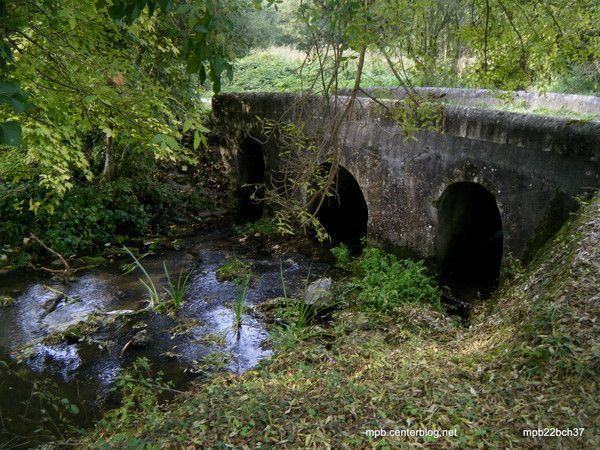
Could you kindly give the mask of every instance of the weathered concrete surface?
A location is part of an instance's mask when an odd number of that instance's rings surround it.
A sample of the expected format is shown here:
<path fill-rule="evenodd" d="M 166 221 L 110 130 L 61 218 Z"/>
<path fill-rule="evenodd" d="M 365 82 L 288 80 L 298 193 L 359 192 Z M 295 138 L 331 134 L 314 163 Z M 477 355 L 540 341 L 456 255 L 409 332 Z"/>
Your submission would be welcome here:
<path fill-rule="evenodd" d="M 437 203 L 445 189 L 454 182 L 469 181 L 481 184 L 495 197 L 502 219 L 504 256 L 524 257 L 551 235 L 576 205 L 574 197 L 594 191 L 600 185 L 600 122 L 582 121 L 447 105 L 439 131 L 419 131 L 414 134 L 415 140 L 407 140 L 404 131 L 374 101 L 362 97 L 349 124 L 340 163 L 357 179 L 369 208 L 368 237 L 370 241 L 416 252 L 426 258 L 435 258 L 438 223 Z M 254 93 L 250 94 L 224 94 L 213 98 L 213 110 L 227 141 L 223 148 L 223 155 L 236 178 L 236 144 L 249 134 L 260 137 L 261 129 L 257 117 L 293 121 L 310 118 L 314 122 L 327 123 L 323 105 L 317 99 L 299 104 L 297 94 Z M 277 171 L 279 151 L 276 140 L 272 139 L 263 143 L 266 172 Z"/>

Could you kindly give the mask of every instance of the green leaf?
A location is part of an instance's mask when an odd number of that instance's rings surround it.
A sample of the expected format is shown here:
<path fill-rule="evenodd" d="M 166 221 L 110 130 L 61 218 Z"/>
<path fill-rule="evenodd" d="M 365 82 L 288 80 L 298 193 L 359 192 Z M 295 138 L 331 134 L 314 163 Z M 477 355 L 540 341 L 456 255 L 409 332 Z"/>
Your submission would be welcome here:
<path fill-rule="evenodd" d="M 0 124 L 0 144 L 15 146 L 20 145 L 22 139 L 22 135 L 21 128 L 18 122 L 14 121 L 9 121 Z"/>
<path fill-rule="evenodd" d="M 180 149 L 180 147 L 179 143 L 175 137 L 166 135 L 168 136 L 165 136 L 164 143 L 169 147 L 172 149 Z"/>
<path fill-rule="evenodd" d="M 193 146 L 194 150 L 198 149 L 198 148 L 200 145 L 201 141 L 201 137 L 199 132 L 197 130 L 194 135 Z"/>
<path fill-rule="evenodd" d="M 183 131 L 184 133 L 190 130 L 193 124 L 193 119 L 189 118 L 184 122 L 183 129 Z"/>
<path fill-rule="evenodd" d="M 164 135 L 162 134 L 156 134 L 153 139 L 152 139 L 150 143 L 153 144 L 158 144 L 164 141 Z"/>
<path fill-rule="evenodd" d="M 158 133 L 160 134 L 155 135 L 153 139 L 151 140 L 151 144 L 159 144 L 162 148 L 167 147 L 176 150 L 181 148 L 179 143 L 177 139 L 172 136 Z"/>
<path fill-rule="evenodd" d="M 24 112 L 29 106 L 27 102 L 27 97 L 24 91 L 21 90 L 17 83 L 13 82 L 0 81 L 0 103 L 5 103 L 10 105 L 15 112 L 20 113 Z"/>

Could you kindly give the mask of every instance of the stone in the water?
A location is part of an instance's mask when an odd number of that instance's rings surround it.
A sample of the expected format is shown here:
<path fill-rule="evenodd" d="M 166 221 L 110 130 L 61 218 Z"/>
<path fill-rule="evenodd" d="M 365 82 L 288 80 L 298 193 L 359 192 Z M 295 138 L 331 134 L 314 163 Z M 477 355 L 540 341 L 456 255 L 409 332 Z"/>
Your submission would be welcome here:
<path fill-rule="evenodd" d="M 135 334 L 131 340 L 131 345 L 134 347 L 143 347 L 147 345 L 148 345 L 149 341 L 149 337 L 148 337 L 146 329 L 142 329 Z"/>
<path fill-rule="evenodd" d="M 332 288 L 333 290 L 333 280 L 330 278 L 320 278 L 311 283 L 306 290 L 305 299 L 304 299 L 306 304 L 316 306 L 320 306 L 329 304 L 333 298 Z"/>
<path fill-rule="evenodd" d="M 46 300 L 42 305 L 42 308 L 45 310 L 46 314 L 53 313 L 51 312 L 55 311 L 58 305 L 64 297 L 59 295 Z"/>

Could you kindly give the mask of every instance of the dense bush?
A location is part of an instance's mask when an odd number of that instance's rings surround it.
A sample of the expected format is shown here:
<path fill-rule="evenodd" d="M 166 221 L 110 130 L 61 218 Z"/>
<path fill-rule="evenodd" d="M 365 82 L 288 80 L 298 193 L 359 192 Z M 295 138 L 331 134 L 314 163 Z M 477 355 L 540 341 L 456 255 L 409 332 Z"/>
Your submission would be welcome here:
<path fill-rule="evenodd" d="M 405 303 L 423 303 L 430 304 L 437 308 L 441 307 L 439 290 L 436 281 L 427 274 L 426 268 L 422 262 L 408 259 L 400 259 L 377 248 L 367 248 L 360 259 L 355 262 L 355 279 L 352 285 L 359 289 L 357 298 L 360 309 L 373 310 L 387 312 Z"/>
<path fill-rule="evenodd" d="M 331 248 L 331 252 L 335 260 L 335 266 L 339 268 L 343 268 L 347 267 L 351 260 L 350 255 L 350 249 L 343 243 Z"/>
<path fill-rule="evenodd" d="M 177 190 L 169 184 L 158 181 L 149 181 L 145 184 L 129 179 L 119 179 L 109 182 L 101 182 L 73 187 L 52 210 L 44 208 L 32 211 L 29 205 L 43 198 L 45 192 L 36 181 L 14 184 L 0 183 L 0 261 L 0 265 L 21 266 L 27 262 L 30 255 L 40 251 L 30 244 L 23 249 L 23 242 L 33 232 L 52 248 L 65 255 L 79 254 L 92 251 L 102 247 L 107 243 L 122 242 L 128 237 L 139 236 L 149 232 L 164 231 L 171 224 L 189 222 L 197 212 L 211 208 L 211 204 L 201 192 L 194 190 Z"/>
<path fill-rule="evenodd" d="M 568 73 L 558 76 L 554 82 L 549 86 L 549 90 L 555 92 L 562 92 L 575 94 L 600 95 L 600 63 L 596 62 L 597 63 L 579 64 L 573 65 Z"/>

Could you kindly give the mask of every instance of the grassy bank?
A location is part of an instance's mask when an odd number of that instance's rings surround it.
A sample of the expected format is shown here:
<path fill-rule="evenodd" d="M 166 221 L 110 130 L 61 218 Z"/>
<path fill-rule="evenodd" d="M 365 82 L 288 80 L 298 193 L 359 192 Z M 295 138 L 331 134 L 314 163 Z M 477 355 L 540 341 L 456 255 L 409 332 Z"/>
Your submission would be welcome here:
<path fill-rule="evenodd" d="M 364 307 L 352 281 L 338 283 L 338 308 L 330 323 L 324 322 L 304 328 L 272 328 L 276 355 L 257 369 L 240 376 L 220 374 L 182 394 L 172 402 L 156 409 L 151 390 L 126 403 L 127 410 L 111 415 L 84 441 L 88 447 L 125 448 L 196 446 L 207 448 L 275 446 L 291 448 L 390 447 L 429 443 L 435 448 L 513 448 L 534 447 L 593 448 L 599 445 L 600 406 L 597 397 L 598 349 L 600 344 L 598 291 L 600 255 L 600 202 L 598 198 L 584 208 L 583 214 L 566 225 L 529 268 L 513 277 L 494 298 L 477 307 L 467 328 L 428 303 L 402 303 L 385 312 Z M 367 429 L 456 429 L 457 437 L 431 438 L 367 438 L 364 433 Z M 582 437 L 544 438 L 536 440 L 523 436 L 524 428 L 585 428 Z M 269 314 L 285 317 L 286 307 L 279 305 Z"/>

